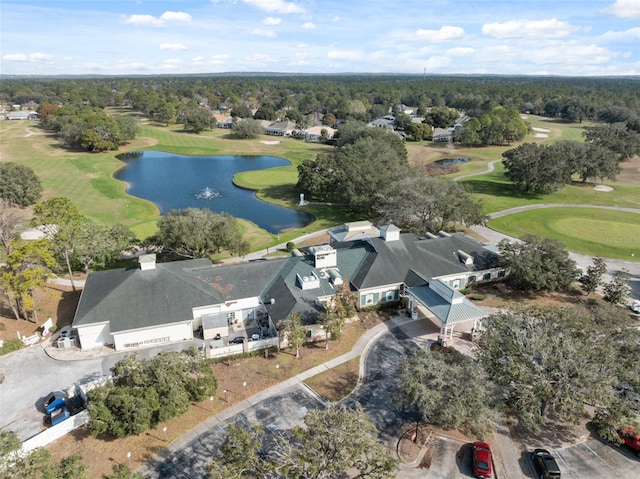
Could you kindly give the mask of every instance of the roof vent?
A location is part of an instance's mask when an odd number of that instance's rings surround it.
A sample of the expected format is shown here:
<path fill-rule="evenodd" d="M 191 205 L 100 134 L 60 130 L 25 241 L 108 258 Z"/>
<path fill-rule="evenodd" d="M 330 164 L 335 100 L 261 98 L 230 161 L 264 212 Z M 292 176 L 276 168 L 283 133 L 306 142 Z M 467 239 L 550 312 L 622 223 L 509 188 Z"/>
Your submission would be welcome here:
<path fill-rule="evenodd" d="M 473 257 L 469 254 L 461 250 L 457 251 L 460 261 L 462 262 L 466 265 L 471 265 L 475 262 L 474 261 Z"/>
<path fill-rule="evenodd" d="M 452 236 L 448 233 L 442 230 L 438 231 L 438 236 L 443 237 L 450 237 Z"/>
<path fill-rule="evenodd" d="M 327 270 L 330 280 L 335 286 L 344 284 L 343 283 L 343 279 L 341 275 L 337 269 L 336 268 L 332 268 Z"/>
<path fill-rule="evenodd" d="M 313 271 L 312 271 L 310 276 L 301 276 L 300 274 L 296 274 L 297 281 L 303 291 L 304 290 L 316 289 L 320 288 L 320 281 Z"/>
<path fill-rule="evenodd" d="M 439 237 L 437 235 L 430 232 L 426 232 L 425 234 L 425 238 L 428 239 L 435 239 Z"/>
<path fill-rule="evenodd" d="M 141 255 L 138 259 L 140 266 L 140 268 L 142 271 L 155 269 L 156 265 L 156 254 L 144 254 L 146 255 Z"/>

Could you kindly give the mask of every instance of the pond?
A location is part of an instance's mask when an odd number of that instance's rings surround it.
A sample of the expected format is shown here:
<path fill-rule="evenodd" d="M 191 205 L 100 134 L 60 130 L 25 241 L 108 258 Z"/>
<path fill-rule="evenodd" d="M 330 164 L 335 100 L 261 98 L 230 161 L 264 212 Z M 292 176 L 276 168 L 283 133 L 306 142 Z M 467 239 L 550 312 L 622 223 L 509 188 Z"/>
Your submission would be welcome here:
<path fill-rule="evenodd" d="M 459 157 L 457 158 L 442 159 L 433 162 L 432 165 L 447 168 L 450 166 L 460 163 L 464 163 L 469 161 L 469 158 L 465 157 Z"/>
<path fill-rule="evenodd" d="M 233 176 L 238 172 L 290 165 L 290 162 L 282 158 L 267 156 L 186 156 L 157 151 L 146 151 L 122 154 L 118 156 L 126 165 L 113 176 L 117 179 L 127 183 L 127 193 L 150 201 L 157 205 L 163 215 L 171 209 L 206 208 L 216 212 L 226 212 L 236 217 L 246 219 L 271 233 L 276 234 L 286 229 L 303 227 L 313 221 L 313 216 L 304 212 L 267 203 L 257 198 L 255 192 L 236 187 L 232 182 Z"/>

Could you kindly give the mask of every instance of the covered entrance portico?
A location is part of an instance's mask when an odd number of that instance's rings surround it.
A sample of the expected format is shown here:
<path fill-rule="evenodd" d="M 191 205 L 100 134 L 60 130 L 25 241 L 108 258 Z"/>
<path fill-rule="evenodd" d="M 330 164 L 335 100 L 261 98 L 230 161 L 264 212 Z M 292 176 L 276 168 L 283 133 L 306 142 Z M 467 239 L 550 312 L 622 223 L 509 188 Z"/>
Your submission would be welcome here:
<path fill-rule="evenodd" d="M 424 308 L 436 319 L 440 326 L 439 340 L 443 346 L 453 340 L 455 327 L 465 325 L 472 325 L 472 331 L 479 331 L 481 324 L 481 320 L 487 316 L 486 312 L 476 306 L 468 300 L 459 292 L 451 288 L 440 280 L 435 280 L 426 285 L 406 289 L 409 301 L 408 307 L 413 319 L 419 319 L 419 309 Z"/>

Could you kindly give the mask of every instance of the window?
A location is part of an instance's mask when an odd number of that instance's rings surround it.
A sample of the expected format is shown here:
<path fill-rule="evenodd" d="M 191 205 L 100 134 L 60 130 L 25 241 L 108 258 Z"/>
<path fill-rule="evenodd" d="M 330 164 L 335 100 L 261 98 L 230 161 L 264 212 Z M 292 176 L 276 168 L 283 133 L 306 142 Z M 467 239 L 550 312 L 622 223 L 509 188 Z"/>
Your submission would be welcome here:
<path fill-rule="evenodd" d="M 230 311 L 232 312 L 227 312 L 227 318 L 228 322 L 231 322 L 235 320 L 236 318 L 236 312 L 234 311 Z"/>
<path fill-rule="evenodd" d="M 483 280 L 490 280 L 491 278 L 491 273 L 484 273 L 483 278 Z"/>
<path fill-rule="evenodd" d="M 384 295 L 384 300 L 387 302 L 394 301 L 395 299 L 395 291 L 387 291 Z"/>
<path fill-rule="evenodd" d="M 505 271 L 503 270 L 501 271 L 499 271 L 497 275 L 498 278 L 502 278 L 505 277 Z"/>
<path fill-rule="evenodd" d="M 374 295 L 370 293 L 370 294 L 365 295 L 365 304 L 372 304 L 374 301 Z"/>
<path fill-rule="evenodd" d="M 475 275 L 471 276 L 469 276 L 467 282 L 469 284 L 476 282 L 476 278 L 477 279 Z"/>

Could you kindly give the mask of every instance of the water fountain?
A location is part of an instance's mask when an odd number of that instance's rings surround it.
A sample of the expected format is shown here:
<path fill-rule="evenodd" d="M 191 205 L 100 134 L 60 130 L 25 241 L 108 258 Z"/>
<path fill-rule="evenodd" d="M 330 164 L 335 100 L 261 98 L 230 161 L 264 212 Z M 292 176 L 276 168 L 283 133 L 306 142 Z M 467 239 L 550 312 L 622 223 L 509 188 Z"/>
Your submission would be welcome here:
<path fill-rule="evenodd" d="M 220 198 L 222 195 L 217 191 L 209 187 L 206 187 L 194 196 L 198 199 L 202 199 L 209 200 L 216 198 Z"/>

